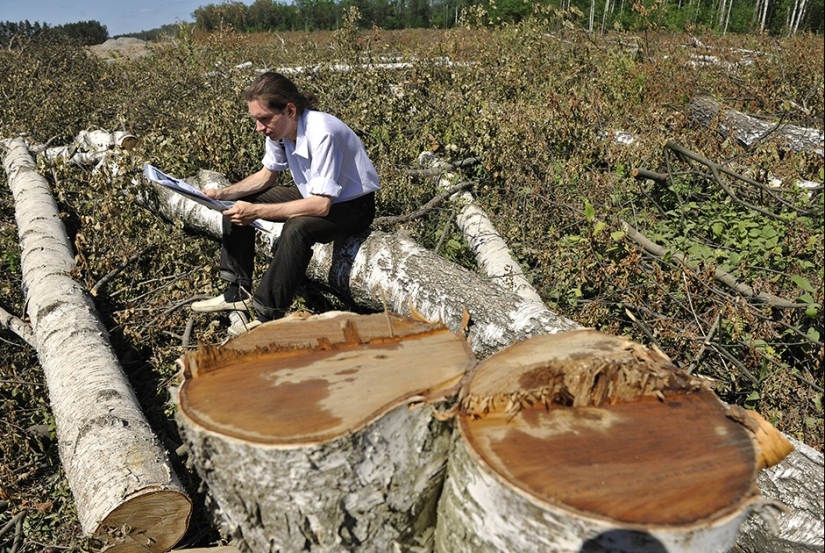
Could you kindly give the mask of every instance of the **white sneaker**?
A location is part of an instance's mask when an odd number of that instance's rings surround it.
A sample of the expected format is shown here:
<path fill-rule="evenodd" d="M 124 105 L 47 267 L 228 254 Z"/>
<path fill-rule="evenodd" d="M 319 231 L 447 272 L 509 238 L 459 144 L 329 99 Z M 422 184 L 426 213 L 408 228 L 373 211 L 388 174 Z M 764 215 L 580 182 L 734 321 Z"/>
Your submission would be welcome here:
<path fill-rule="evenodd" d="M 247 299 L 242 301 L 228 302 L 224 299 L 224 294 L 219 295 L 207 300 L 198 301 L 191 304 L 191 309 L 196 312 L 240 311 L 251 311 L 252 305 L 251 299 Z"/>
<path fill-rule="evenodd" d="M 254 320 L 247 322 L 241 319 L 233 324 L 227 329 L 227 333 L 232 337 L 237 337 L 262 324 L 260 320 Z"/>

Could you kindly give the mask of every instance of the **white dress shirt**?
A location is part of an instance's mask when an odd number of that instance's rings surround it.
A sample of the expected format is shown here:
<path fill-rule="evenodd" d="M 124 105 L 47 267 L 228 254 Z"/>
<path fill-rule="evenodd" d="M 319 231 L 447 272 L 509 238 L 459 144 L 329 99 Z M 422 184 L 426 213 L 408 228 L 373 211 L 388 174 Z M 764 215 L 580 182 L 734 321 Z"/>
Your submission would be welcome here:
<path fill-rule="evenodd" d="M 331 197 L 334 203 L 347 201 L 378 190 L 380 186 L 377 173 L 360 139 L 345 123 L 328 113 L 308 109 L 298 117 L 297 138 L 295 143 L 288 139 L 274 141 L 267 137 L 265 143 L 265 154 L 261 164 L 272 171 L 282 171 L 289 169 L 296 185 L 303 197 L 314 195 L 323 195 Z"/>

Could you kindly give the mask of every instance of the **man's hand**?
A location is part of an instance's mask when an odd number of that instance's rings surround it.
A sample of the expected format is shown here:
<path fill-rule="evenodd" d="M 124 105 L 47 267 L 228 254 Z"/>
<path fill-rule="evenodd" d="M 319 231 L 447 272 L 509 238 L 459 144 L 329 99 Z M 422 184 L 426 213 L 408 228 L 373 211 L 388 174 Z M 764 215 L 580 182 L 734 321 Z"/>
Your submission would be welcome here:
<path fill-rule="evenodd" d="M 223 188 L 203 190 L 203 193 L 208 197 L 217 200 L 221 200 L 228 201 L 240 199 L 255 193 L 261 192 L 273 186 L 277 180 L 280 172 L 270 170 L 265 167 L 255 173 L 236 183 Z"/>
<path fill-rule="evenodd" d="M 258 205 L 243 201 L 237 201 L 232 208 L 222 212 L 224 216 L 228 217 L 233 224 L 244 226 L 249 224 L 260 217 L 258 213 Z"/>

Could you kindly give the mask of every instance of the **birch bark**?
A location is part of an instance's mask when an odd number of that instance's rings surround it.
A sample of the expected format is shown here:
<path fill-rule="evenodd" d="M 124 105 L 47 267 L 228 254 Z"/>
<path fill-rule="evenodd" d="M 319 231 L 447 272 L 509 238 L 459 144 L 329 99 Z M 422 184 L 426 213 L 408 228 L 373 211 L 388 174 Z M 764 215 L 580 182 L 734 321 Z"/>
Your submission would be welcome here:
<path fill-rule="evenodd" d="M 473 195 L 468 192 L 462 192 L 452 196 L 453 202 L 461 208 L 455 220 L 475 255 L 480 269 L 494 282 L 506 290 L 512 291 L 526 300 L 543 306 L 544 302 L 527 279 L 509 247 L 500 235 L 487 215 L 475 202 Z M 419 156 L 419 163 L 422 167 L 435 168 L 442 168 L 446 171 L 439 179 L 438 184 L 443 188 L 448 188 L 452 185 L 450 172 L 446 172 L 449 165 L 443 163 L 433 154 L 426 152 Z"/>
<path fill-rule="evenodd" d="M 178 419 L 192 462 L 207 485 L 209 503 L 222 530 L 239 548 L 256 553 L 357 551 L 378 552 L 430 550 L 436 505 L 445 474 L 453 421 L 435 417 L 432 404 L 454 396 L 473 358 L 463 338 L 445 329 L 383 313 L 372 315 L 328 313 L 306 318 L 289 317 L 259 326 L 215 351 L 203 350 L 182 359 L 184 379 L 175 395 L 179 408 Z"/>
<path fill-rule="evenodd" d="M 442 322 L 455 332 L 461 331 L 465 310 L 470 316 L 469 338 L 476 355 L 483 356 L 528 336 L 581 328 L 578 324 L 554 313 L 541 304 L 526 300 L 478 275 L 445 260 L 398 233 L 371 232 L 332 244 L 316 245 L 307 273 L 309 278 L 334 290 L 364 307 L 379 310 L 386 309 L 404 315 L 413 315 L 413 309 L 429 320 Z M 158 190 L 159 202 L 153 203 L 148 197 L 137 197 L 138 201 L 172 220 L 182 219 L 187 227 L 217 238 L 221 235 L 220 214 L 172 192 Z M 270 235 L 259 234 L 258 248 L 265 253 L 269 251 L 269 244 L 279 236 L 281 225 L 272 222 Z"/>
<path fill-rule="evenodd" d="M 718 121 L 720 132 L 725 135 L 730 134 L 744 146 L 749 147 L 758 141 L 768 137 L 776 137 L 782 139 L 787 147 L 795 151 L 812 151 L 821 156 L 825 155 L 823 143 L 825 139 L 825 133 L 821 130 L 771 122 L 755 118 L 741 112 L 730 109 L 725 109 L 715 100 L 708 96 L 697 96 L 691 100 L 689 108 L 690 117 L 708 127 Z"/>
<path fill-rule="evenodd" d="M 45 375 L 56 428 L 61 462 L 75 500 L 78 515 L 84 532 L 97 537 L 113 551 L 122 552 L 166 551 L 183 536 L 188 523 L 191 505 L 145 417 L 108 340 L 108 333 L 95 314 L 95 307 L 86 291 L 69 275 L 75 266 L 71 247 L 47 182 L 37 173 L 28 149 L 21 138 L 3 143 L 7 150 L 3 164 L 14 198 L 21 249 L 22 278 L 39 359 Z"/>

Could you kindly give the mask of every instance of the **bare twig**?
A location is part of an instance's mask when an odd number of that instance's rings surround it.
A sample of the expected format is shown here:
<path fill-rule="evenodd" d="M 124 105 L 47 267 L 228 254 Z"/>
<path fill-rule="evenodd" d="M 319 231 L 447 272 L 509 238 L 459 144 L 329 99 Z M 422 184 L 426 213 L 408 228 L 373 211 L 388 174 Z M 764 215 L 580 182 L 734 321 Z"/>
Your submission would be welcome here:
<path fill-rule="evenodd" d="M 22 521 L 25 516 L 25 511 L 20 511 L 11 518 L 0 530 L 0 537 L 4 536 L 7 533 L 14 527 L 22 525 Z M 17 535 L 18 531 L 16 528 L 15 535 L 15 544 L 17 541 Z"/>
<path fill-rule="evenodd" d="M 716 315 L 716 317 L 712 326 L 706 336 L 699 351 L 693 359 L 688 367 L 687 366 L 686 372 L 691 373 L 696 369 L 706 349 L 711 343 L 714 335 L 721 321 L 721 313 Z"/>
<path fill-rule="evenodd" d="M 447 234 L 451 226 L 454 219 L 455 210 L 451 210 L 449 216 L 446 221 L 443 227 L 441 235 L 438 241 L 433 250 L 436 254 L 440 251 L 441 247 L 446 239 Z"/>
<path fill-rule="evenodd" d="M 155 317 L 148 323 L 143 326 L 137 333 L 138 335 L 142 335 L 147 329 L 153 326 L 156 322 L 180 308 L 196 301 L 203 299 L 208 299 L 213 297 L 205 294 L 201 294 L 186 299 L 171 306 Z M 183 337 L 175 335 L 174 337 L 178 339 Z"/>
<path fill-rule="evenodd" d="M 815 383 L 808 380 L 800 374 L 795 372 L 789 367 L 782 363 L 773 359 L 762 351 L 756 350 L 755 353 L 762 358 L 781 369 L 785 372 L 790 374 L 799 381 L 807 385 L 816 391 L 823 392 L 823 387 Z"/>
<path fill-rule="evenodd" d="M 181 339 L 183 349 L 184 348 L 188 348 L 190 339 L 194 324 L 194 316 L 190 316 L 187 322 L 183 335 Z"/>
<path fill-rule="evenodd" d="M 90 293 L 92 296 L 96 296 L 105 285 L 127 267 L 135 262 L 145 253 L 155 248 L 155 244 L 152 244 L 131 256 L 127 261 L 105 275 L 91 288 Z"/>
<path fill-rule="evenodd" d="M 379 227 L 408 222 L 426 215 L 447 199 L 458 192 L 475 185 L 478 181 L 463 181 L 453 186 L 434 197 L 419 209 L 408 214 L 397 216 L 376 218 L 373 222 L 373 226 Z"/>
<path fill-rule="evenodd" d="M 22 542 L 23 532 L 22 533 L 23 524 L 23 520 L 25 517 L 25 511 L 21 511 L 17 516 L 17 519 L 15 523 L 15 533 L 13 545 L 10 553 L 17 553 L 19 549 Z"/>
<path fill-rule="evenodd" d="M 711 347 L 724 358 L 735 365 L 740 371 L 756 385 L 759 386 L 759 380 L 738 360 L 720 345 L 710 343 Z"/>
<path fill-rule="evenodd" d="M 177 275 L 172 275 L 156 279 L 149 280 L 140 284 L 146 285 L 144 284 L 165 280 L 169 282 L 151 290 L 150 290 L 143 294 L 134 298 L 130 299 L 128 303 L 134 303 L 148 296 L 175 284 L 179 279 L 187 276 L 195 272 L 204 270 L 201 266 L 185 273 Z"/>
<path fill-rule="evenodd" d="M 704 165 L 710 169 L 714 179 L 732 199 L 741 205 L 758 212 L 770 218 L 777 220 L 781 220 L 777 215 L 770 211 L 740 199 L 732 189 L 726 185 L 719 175 L 722 173 L 756 187 L 781 204 L 793 210 L 800 215 L 809 215 L 812 210 L 801 210 L 793 206 L 788 202 L 776 195 L 772 189 L 754 180 L 733 171 L 725 167 L 688 150 L 681 145 L 671 140 L 666 143 L 666 147 L 672 150 L 681 156 L 695 161 Z"/>
<path fill-rule="evenodd" d="M 634 315 L 629 309 L 625 308 L 625 313 L 631 320 L 645 335 L 659 352 L 664 355 L 664 351 L 661 345 L 650 330 L 646 326 L 643 322 L 637 319 Z M 678 369 L 679 365 L 678 362 L 674 360 L 670 360 Z"/>

